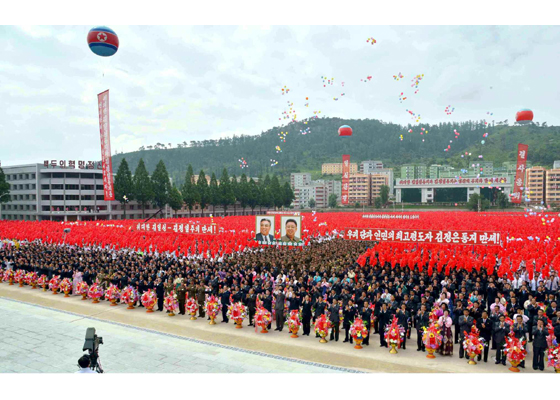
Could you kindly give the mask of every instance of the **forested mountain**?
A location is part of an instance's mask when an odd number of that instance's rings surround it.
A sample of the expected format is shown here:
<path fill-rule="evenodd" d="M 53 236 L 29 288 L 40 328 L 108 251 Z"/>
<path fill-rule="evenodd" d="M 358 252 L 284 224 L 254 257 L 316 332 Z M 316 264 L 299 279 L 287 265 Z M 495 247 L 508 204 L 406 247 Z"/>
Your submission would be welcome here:
<path fill-rule="evenodd" d="M 275 173 L 285 180 L 291 172 L 319 171 L 323 162 L 341 162 L 342 154 L 350 154 L 352 163 L 372 159 L 382 160 L 385 165 L 396 168 L 405 163 L 447 163 L 461 168 L 465 162 L 459 155 L 465 152 L 472 152 L 473 158 L 481 153 L 486 161 L 494 161 L 496 166 L 504 161 L 514 161 L 518 142 L 529 144 L 529 161 L 535 165 L 552 166 L 553 161 L 560 158 L 560 128 L 534 125 L 524 126 L 508 126 L 507 121 L 485 126 L 484 121 L 406 126 L 369 119 L 359 120 L 344 120 L 337 118 L 320 118 L 273 128 L 256 136 L 244 136 L 212 140 L 184 142 L 178 145 L 156 145 L 157 149 L 150 146 L 131 153 L 119 154 L 112 157 L 114 171 L 118 168 L 122 158 L 126 158 L 133 172 L 142 157 L 150 174 L 161 159 L 176 184 L 182 184 L 188 164 L 192 164 L 194 171 L 204 170 L 206 174 L 220 174 L 223 168 L 227 168 L 229 175 L 263 176 L 268 173 Z M 343 123 L 353 127 L 353 137 L 339 137 L 337 131 Z M 243 157 L 250 167 L 242 170 L 238 160 Z M 287 132 L 284 143 L 280 138 L 281 132 Z M 300 132 L 310 127 L 310 132 L 304 135 Z M 271 159 L 279 161 L 277 165 L 271 166 Z M 275 146 L 280 146 L 282 153 L 276 153 Z M 460 134 L 456 139 L 455 130 Z M 482 137 L 488 131 L 488 137 Z M 450 145 L 449 151 L 443 151 Z"/>

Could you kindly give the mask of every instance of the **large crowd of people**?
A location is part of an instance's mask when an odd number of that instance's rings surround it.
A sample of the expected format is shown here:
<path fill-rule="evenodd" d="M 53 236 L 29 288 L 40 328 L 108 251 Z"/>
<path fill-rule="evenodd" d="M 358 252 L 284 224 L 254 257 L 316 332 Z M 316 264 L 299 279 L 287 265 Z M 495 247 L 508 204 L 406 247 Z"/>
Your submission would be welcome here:
<path fill-rule="evenodd" d="M 349 327 L 357 316 L 361 317 L 369 331 L 362 344 L 374 346 L 373 336 L 379 335 L 379 346 L 387 347 L 383 329 L 396 317 L 406 333 L 402 345 L 405 351 L 412 334 L 416 335 L 416 351 L 426 351 L 421 337 L 434 315 L 438 318 L 444 340 L 439 350 L 441 355 L 465 357 L 461 342 L 474 324 L 487 344 L 479 358 L 487 363 L 489 354 L 495 352 L 495 363 L 505 365 L 504 346 L 509 331 L 532 344 L 533 370 L 544 370 L 544 356 L 547 345 L 547 325 L 552 324 L 556 336 L 560 338 L 559 278 L 555 270 L 546 279 L 537 273 L 530 279 L 523 263 L 512 279 L 499 278 L 497 274 L 488 275 L 486 270 L 468 272 L 456 269 L 448 276 L 437 271 L 430 275 L 423 269 L 404 267 L 369 260 L 362 266 L 357 261 L 372 243 L 345 241 L 338 238 L 330 237 L 312 240 L 309 246 L 297 249 L 271 246 L 248 249 L 212 259 L 118 250 L 107 248 L 46 244 L 40 241 L 16 243 L 0 242 L 0 262 L 2 269 L 21 269 L 50 277 L 57 275 L 73 279 L 74 289 L 81 280 L 90 285 L 96 281 L 107 288 L 111 283 L 122 289 L 130 285 L 141 293 L 154 288 L 158 298 L 157 310 L 163 311 L 164 296 L 173 290 L 178 296 L 180 314 L 185 314 L 186 297 L 196 298 L 200 306 L 199 317 L 205 317 L 203 304 L 207 295 L 213 294 L 220 298 L 223 308 L 222 323 L 229 323 L 226 310 L 231 301 L 243 302 L 248 310 L 249 324 L 253 325 L 257 299 L 272 313 L 274 308 L 276 331 L 282 331 L 286 317 L 291 310 L 300 310 L 304 336 L 312 335 L 311 324 L 324 312 L 332 322 L 331 339 L 337 342 L 342 328 L 345 342 L 353 342 Z"/>

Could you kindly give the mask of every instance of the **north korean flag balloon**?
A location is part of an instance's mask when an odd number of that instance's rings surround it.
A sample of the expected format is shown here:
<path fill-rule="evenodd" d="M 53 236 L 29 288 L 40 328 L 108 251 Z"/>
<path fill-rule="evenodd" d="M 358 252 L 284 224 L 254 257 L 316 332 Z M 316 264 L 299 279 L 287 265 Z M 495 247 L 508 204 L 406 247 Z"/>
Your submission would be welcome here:
<path fill-rule="evenodd" d="M 353 132 L 351 127 L 347 125 L 344 125 L 340 127 L 338 131 L 339 136 L 352 136 L 352 134 Z"/>
<path fill-rule="evenodd" d="M 88 44 L 92 52 L 99 56 L 105 57 L 109 57 L 114 55 L 118 51 L 119 45 L 119 41 L 118 37 L 115 32 L 111 29 L 107 27 L 102 26 L 92 28 L 88 33 L 87 38 Z"/>
<path fill-rule="evenodd" d="M 532 122 L 533 118 L 533 112 L 529 109 L 521 109 L 523 110 L 518 111 L 516 115 L 516 122 L 523 125 L 525 124 L 529 124 Z"/>

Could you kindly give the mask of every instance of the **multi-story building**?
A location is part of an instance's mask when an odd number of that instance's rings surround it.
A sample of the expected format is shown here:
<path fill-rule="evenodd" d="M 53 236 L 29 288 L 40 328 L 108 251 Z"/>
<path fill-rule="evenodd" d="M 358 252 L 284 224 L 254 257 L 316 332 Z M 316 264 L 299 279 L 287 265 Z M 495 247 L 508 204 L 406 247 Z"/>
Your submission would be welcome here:
<path fill-rule="evenodd" d="M 426 165 L 421 164 L 417 165 L 411 164 L 406 164 L 401 166 L 401 179 L 419 179 L 426 178 L 428 174 L 428 169 Z"/>
<path fill-rule="evenodd" d="M 362 161 L 360 164 L 359 172 L 363 174 L 375 173 L 374 169 L 375 170 L 379 169 L 383 169 L 383 165 L 382 161 L 370 160 L 366 161 Z"/>
<path fill-rule="evenodd" d="M 349 179 L 349 204 L 354 205 L 352 204 L 358 203 L 366 206 L 371 204 L 371 175 L 365 174 L 350 174 Z"/>
<path fill-rule="evenodd" d="M 389 183 L 389 179 L 387 175 L 376 174 L 372 174 L 370 175 L 371 179 L 371 203 L 372 205 L 375 198 L 380 196 L 381 186 L 386 185 L 390 187 Z M 391 191 L 388 193 L 392 193 Z"/>
<path fill-rule="evenodd" d="M 331 194 L 335 194 L 337 197 L 337 202 L 340 202 L 341 194 L 341 181 L 323 180 L 316 180 L 306 185 L 296 186 L 294 190 L 295 199 L 292 205 L 296 208 L 309 208 L 309 200 L 314 199 L 316 208 L 328 208 L 328 200 Z"/>
<path fill-rule="evenodd" d="M 560 168 L 557 168 L 546 171 L 546 193 L 545 191 L 546 203 L 548 205 L 560 205 Z"/>
<path fill-rule="evenodd" d="M 539 166 L 535 166 L 526 170 L 526 174 L 525 197 L 532 203 L 539 203 L 544 202 L 545 198 L 546 171 L 544 167 Z"/>
<path fill-rule="evenodd" d="M 293 189 L 297 186 L 303 186 L 307 185 L 311 183 L 311 174 L 309 173 L 292 173 L 290 177 L 290 182 L 292 190 Z"/>
<path fill-rule="evenodd" d="M 431 179 L 436 179 L 440 178 L 442 173 L 448 173 L 454 170 L 454 168 L 448 165 L 444 165 L 432 164 L 429 168 L 428 177 Z"/>
<path fill-rule="evenodd" d="M 371 170 L 367 173 L 372 174 L 379 175 L 383 175 L 387 176 L 388 180 L 387 180 L 390 191 L 390 194 L 393 194 L 394 186 L 394 172 L 392 168 L 381 168 L 379 169 Z"/>
<path fill-rule="evenodd" d="M 342 173 L 342 163 L 326 163 L 322 164 L 322 175 L 341 175 Z M 358 172 L 358 168 L 357 163 L 350 163 L 350 173 L 356 173 Z"/>
<path fill-rule="evenodd" d="M 554 161 L 553 165 L 553 169 L 560 169 L 560 160 L 555 160 L 557 161 Z"/>

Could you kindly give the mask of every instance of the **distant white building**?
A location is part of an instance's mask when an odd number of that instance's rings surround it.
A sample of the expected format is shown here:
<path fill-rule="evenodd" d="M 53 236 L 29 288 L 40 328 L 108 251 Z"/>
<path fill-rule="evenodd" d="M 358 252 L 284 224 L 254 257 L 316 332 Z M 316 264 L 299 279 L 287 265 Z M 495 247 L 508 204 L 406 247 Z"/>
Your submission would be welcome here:
<path fill-rule="evenodd" d="M 292 173 L 290 177 L 290 184 L 292 189 L 293 189 L 297 186 L 305 186 L 310 184 L 312 180 L 311 179 L 311 174 L 309 173 Z"/>
<path fill-rule="evenodd" d="M 382 161 L 370 160 L 366 161 L 362 161 L 360 164 L 360 173 L 365 174 L 376 173 L 378 172 L 374 172 L 374 170 L 383 169 L 383 165 Z"/>
<path fill-rule="evenodd" d="M 553 169 L 560 169 L 560 160 L 556 160 L 555 162 L 554 160 Z"/>
<path fill-rule="evenodd" d="M 306 185 L 296 186 L 294 190 L 295 199 L 292 205 L 297 209 L 300 208 L 309 208 L 309 202 L 312 198 L 316 203 L 315 208 L 328 208 L 328 200 L 331 194 L 335 194 L 337 197 L 337 202 L 340 202 L 341 196 L 341 190 L 342 186 L 340 181 L 328 180 L 316 180 Z"/>

